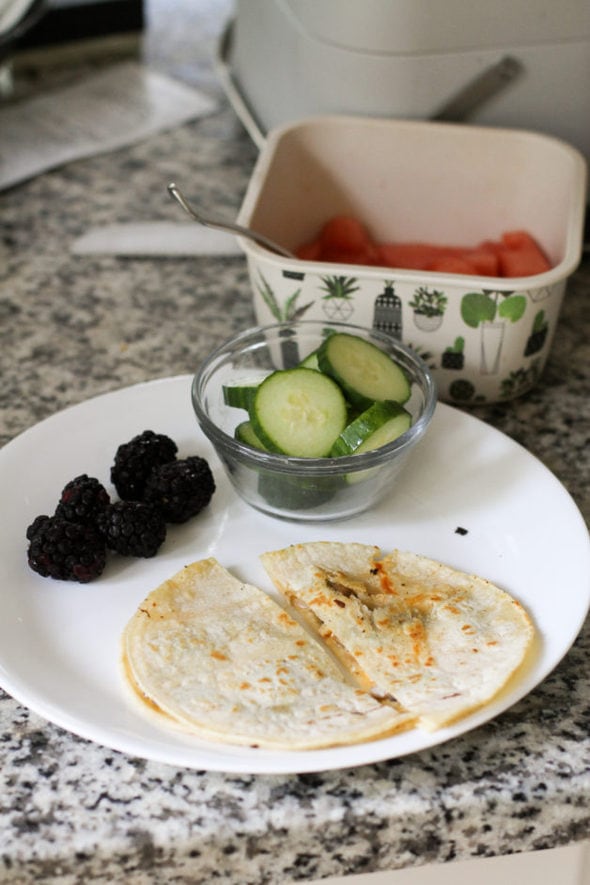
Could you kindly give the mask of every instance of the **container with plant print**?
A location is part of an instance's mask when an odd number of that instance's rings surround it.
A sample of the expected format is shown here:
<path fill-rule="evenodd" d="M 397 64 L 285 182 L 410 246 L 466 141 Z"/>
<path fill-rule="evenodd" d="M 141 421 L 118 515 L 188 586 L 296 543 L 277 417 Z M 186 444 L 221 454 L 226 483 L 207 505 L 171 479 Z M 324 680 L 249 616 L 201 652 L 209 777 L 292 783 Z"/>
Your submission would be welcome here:
<path fill-rule="evenodd" d="M 534 237 L 550 261 L 551 270 L 528 277 L 491 277 L 367 265 L 283 258 L 245 240 L 239 240 L 247 259 L 257 321 L 262 325 L 301 319 L 347 322 L 380 329 L 409 346 L 426 360 L 436 379 L 440 398 L 464 405 L 512 399 L 533 387 L 546 364 L 568 280 L 581 259 L 586 188 L 586 163 L 578 151 L 560 140 L 533 132 L 431 122 L 335 116 L 308 118 L 272 131 L 263 146 L 237 220 L 263 233 L 292 251 L 314 238 L 327 220 L 343 214 L 360 219 L 377 242 L 425 242 L 443 245 L 474 246 L 485 240 L 497 240 L 507 231 L 526 230 Z"/>

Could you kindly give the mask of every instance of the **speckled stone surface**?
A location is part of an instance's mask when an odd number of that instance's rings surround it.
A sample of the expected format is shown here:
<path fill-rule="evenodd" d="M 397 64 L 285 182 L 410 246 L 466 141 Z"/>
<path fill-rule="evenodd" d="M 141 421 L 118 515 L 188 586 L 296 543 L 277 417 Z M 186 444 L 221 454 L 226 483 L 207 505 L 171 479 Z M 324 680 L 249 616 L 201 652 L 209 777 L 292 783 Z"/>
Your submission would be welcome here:
<path fill-rule="evenodd" d="M 402 759 L 348 770 L 296 776 L 241 776 L 185 770 L 126 756 L 73 736 L 27 710 L 0 691 L 0 881 L 14 883 L 128 883 L 132 885 L 215 882 L 268 885 L 334 875 L 550 847 L 590 837 L 590 634 L 587 625 L 565 659 L 534 692 L 496 720 L 450 743 Z M 30 426 L 67 405 L 132 383 L 193 371 L 196 361 L 229 333 L 254 322 L 245 265 L 241 258 L 133 259 L 70 256 L 70 243 L 90 227 L 113 222 L 178 219 L 177 211 L 162 192 L 162 181 L 187 179 L 204 204 L 235 215 L 257 153 L 217 86 L 210 61 L 215 38 L 230 7 L 227 0 L 198 4 L 180 3 L 174 16 L 163 0 L 149 4 L 145 54 L 150 63 L 218 97 L 218 110 L 210 116 L 111 155 L 76 162 L 0 194 L 0 442 L 5 443 Z M 568 488 L 587 521 L 590 516 L 590 269 L 586 263 L 571 280 L 550 361 L 539 386 L 520 401 L 477 409 L 477 415 L 511 436 L 544 462 Z M 40 89 L 48 84 L 29 71 L 29 84 Z"/>

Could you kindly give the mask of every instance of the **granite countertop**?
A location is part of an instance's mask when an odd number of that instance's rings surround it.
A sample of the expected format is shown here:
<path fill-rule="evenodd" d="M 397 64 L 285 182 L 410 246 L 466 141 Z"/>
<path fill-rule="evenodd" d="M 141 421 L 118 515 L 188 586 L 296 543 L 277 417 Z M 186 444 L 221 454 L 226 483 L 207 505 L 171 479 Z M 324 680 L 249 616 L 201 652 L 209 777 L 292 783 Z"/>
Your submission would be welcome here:
<path fill-rule="evenodd" d="M 453 741 L 407 757 L 352 769 L 300 775 L 237 775 L 180 769 L 109 750 L 56 727 L 0 691 L 0 881 L 19 883 L 174 883 L 220 882 L 259 885 L 552 847 L 590 836 L 590 683 L 587 664 L 590 636 L 587 624 L 565 659 L 537 689 L 497 719 Z M 205 204 L 235 216 L 257 152 L 224 99 L 207 57 L 229 7 L 227 0 L 181 5 L 172 21 L 165 0 L 148 5 L 149 30 L 143 47 L 147 62 L 201 88 L 218 101 L 215 113 L 111 154 L 78 161 L 0 193 L 0 440 L 2 444 L 63 407 L 137 382 L 193 372 L 196 360 L 231 332 L 254 323 L 245 263 L 243 257 L 131 258 L 71 255 L 70 244 L 90 227 L 113 222 L 177 219 L 177 209 L 162 196 L 162 182 L 187 176 Z M 553 349 L 545 373 L 535 390 L 515 402 L 478 408 L 474 413 L 523 445 L 553 471 L 571 494 L 587 521 L 590 514 L 590 266 L 586 262 L 570 281 Z"/>

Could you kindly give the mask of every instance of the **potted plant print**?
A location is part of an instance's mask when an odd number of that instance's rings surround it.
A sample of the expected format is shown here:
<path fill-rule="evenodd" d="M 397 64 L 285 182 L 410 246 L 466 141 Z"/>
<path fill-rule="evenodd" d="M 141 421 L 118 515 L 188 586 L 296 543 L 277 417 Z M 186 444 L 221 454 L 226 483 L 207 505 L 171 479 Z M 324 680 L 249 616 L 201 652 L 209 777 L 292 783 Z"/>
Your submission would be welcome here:
<path fill-rule="evenodd" d="M 324 313 L 329 320 L 344 321 L 350 319 L 354 309 L 352 294 L 360 289 L 356 278 L 339 275 L 327 275 L 321 277 L 323 285 L 319 287 L 328 293 L 322 296 Z"/>
<path fill-rule="evenodd" d="M 461 315 L 464 322 L 472 328 L 481 327 L 481 359 L 480 370 L 482 374 L 494 374 L 498 372 L 506 322 L 516 323 L 523 315 L 526 307 L 526 297 L 522 295 L 516 295 L 510 292 L 500 292 L 492 290 L 484 290 L 480 292 L 467 293 L 463 297 L 461 303 Z"/>
<path fill-rule="evenodd" d="M 423 331 L 433 331 L 439 328 L 442 322 L 447 303 L 447 298 L 445 294 L 437 290 L 430 290 L 426 287 L 419 287 L 415 292 L 413 297 L 408 306 L 414 310 L 414 320 L 417 327 Z"/>
<path fill-rule="evenodd" d="M 460 370 L 464 368 L 464 346 L 465 342 L 463 337 L 459 336 L 455 340 L 453 345 L 446 348 L 441 357 L 441 368 Z"/>
<path fill-rule="evenodd" d="M 287 298 L 282 305 L 278 302 L 273 290 L 264 276 L 260 274 L 260 282 L 258 286 L 258 291 L 275 320 L 281 323 L 295 321 L 301 318 L 312 305 L 313 301 L 298 307 L 297 303 L 301 293 L 300 287 Z M 298 344 L 292 340 L 292 332 L 286 328 L 281 334 L 281 349 L 284 368 L 295 367 L 299 362 Z"/>
<path fill-rule="evenodd" d="M 540 310 L 534 317 L 532 329 L 527 341 L 524 353 L 525 356 L 530 356 L 540 351 L 544 347 L 548 332 L 548 323 L 547 323 L 544 310 Z"/>
<path fill-rule="evenodd" d="M 519 395 L 529 390 L 536 384 L 541 372 L 541 360 L 532 360 L 527 369 L 521 368 L 510 373 L 509 376 L 501 381 L 501 393 L 502 397 L 509 398 Z"/>

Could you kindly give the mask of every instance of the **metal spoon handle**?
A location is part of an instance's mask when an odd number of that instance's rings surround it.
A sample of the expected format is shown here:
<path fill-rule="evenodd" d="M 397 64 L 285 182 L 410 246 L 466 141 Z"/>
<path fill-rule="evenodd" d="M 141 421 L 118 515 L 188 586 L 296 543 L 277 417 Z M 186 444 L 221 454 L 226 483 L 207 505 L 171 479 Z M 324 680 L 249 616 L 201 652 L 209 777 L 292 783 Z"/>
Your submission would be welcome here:
<path fill-rule="evenodd" d="M 296 258 L 292 253 L 261 234 L 237 224 L 223 221 L 214 220 L 201 215 L 193 209 L 174 182 L 168 185 L 168 192 L 180 205 L 189 216 L 199 223 L 205 226 L 221 230 L 251 239 L 270 250 L 285 257 L 292 258 Z"/>

